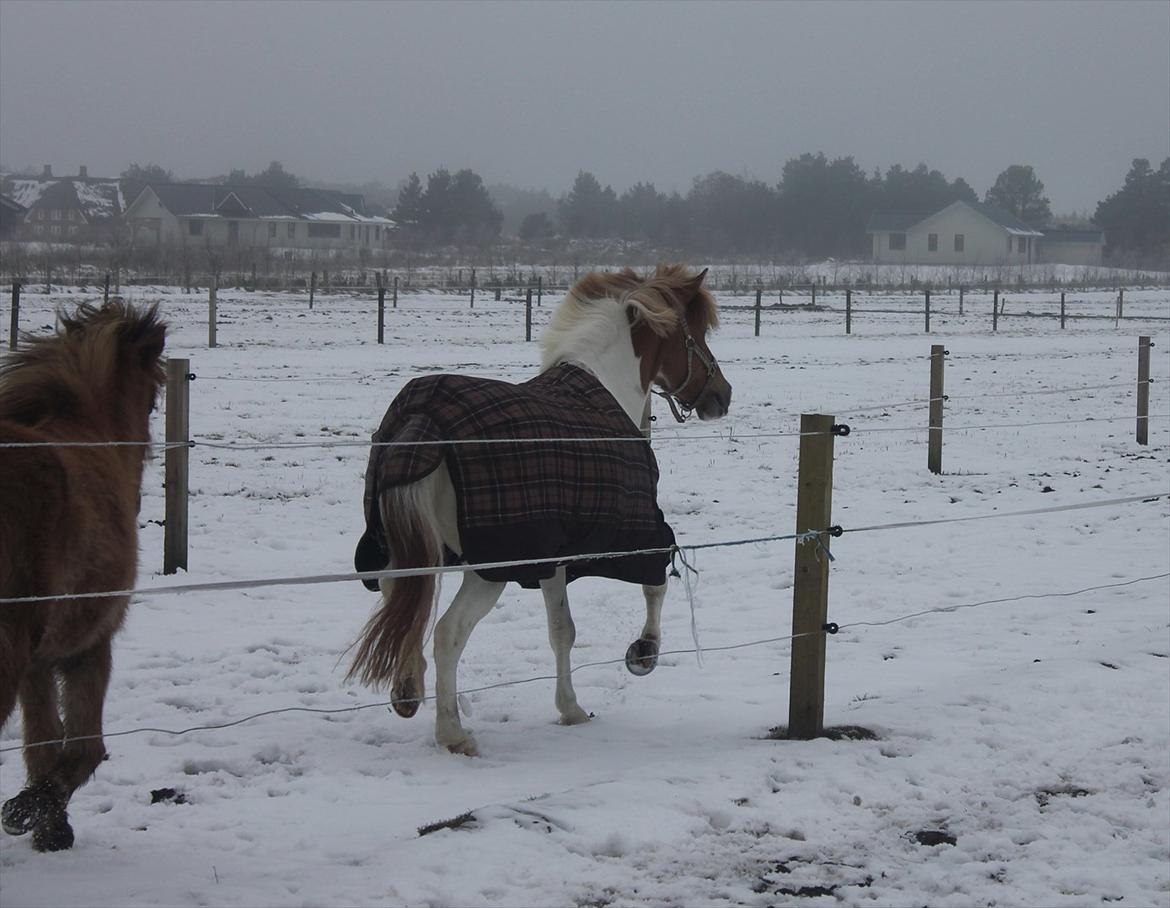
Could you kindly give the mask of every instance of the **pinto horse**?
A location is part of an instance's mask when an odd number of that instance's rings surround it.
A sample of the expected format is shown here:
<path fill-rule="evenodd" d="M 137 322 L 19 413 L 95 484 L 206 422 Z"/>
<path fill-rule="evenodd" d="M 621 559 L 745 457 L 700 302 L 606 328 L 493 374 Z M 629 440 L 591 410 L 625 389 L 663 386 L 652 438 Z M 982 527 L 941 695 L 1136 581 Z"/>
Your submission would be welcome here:
<path fill-rule="evenodd" d="M 129 597 L 67 598 L 68 594 L 132 588 L 137 570 L 137 519 L 144 462 L 148 452 L 149 416 L 165 376 L 160 362 L 166 330 L 154 307 L 140 311 L 117 300 L 99 308 L 83 304 L 74 315 L 63 316 L 57 333 L 28 343 L 0 366 L 0 600 L 59 595 L 64 598 L 33 602 L 0 602 L 0 726 L 12 715 L 18 698 L 22 707 L 27 787 L 3 805 L 0 818 L 4 831 L 15 836 L 30 832 L 36 850 L 53 851 L 72 847 L 74 837 L 65 811 L 73 792 L 87 780 L 106 755 L 101 736 L 103 704 L 111 668 L 111 638 L 123 623 Z M 66 442 L 96 445 L 54 446 Z"/>
<path fill-rule="evenodd" d="M 662 388 L 675 409 L 710 420 L 726 414 L 732 392 L 707 344 L 706 333 L 717 325 L 716 303 L 698 275 L 671 264 L 642 279 L 629 269 L 616 273 L 591 273 L 576 283 L 555 312 L 542 338 L 542 371 L 521 385 L 451 374 L 411 380 L 392 403 L 374 437 L 366 478 L 366 529 L 354 558 L 358 571 L 434 567 L 456 560 L 494 567 L 467 571 L 453 602 L 435 626 L 436 742 L 454 753 L 476 755 L 477 744 L 460 722 L 456 693 L 457 665 L 473 627 L 493 608 L 508 581 L 542 589 L 556 668 L 555 702 L 562 724 L 579 724 L 590 718 L 577 702 L 570 675 L 570 651 L 576 635 L 566 593 L 568 582 L 583 575 L 604 576 L 642 584 L 647 621 L 625 657 L 631 673 L 647 674 L 656 664 L 660 638 L 660 618 L 673 535 L 656 503 L 657 466 L 645 435 L 639 428 L 654 384 Z M 380 606 L 363 630 L 349 674 L 372 686 L 390 685 L 392 706 L 401 716 L 412 716 L 425 696 L 423 642 L 438 595 L 434 573 L 365 582 L 382 593 Z M 627 552 L 635 554 L 593 559 L 579 556 Z M 498 565 L 535 559 L 544 563 Z"/>

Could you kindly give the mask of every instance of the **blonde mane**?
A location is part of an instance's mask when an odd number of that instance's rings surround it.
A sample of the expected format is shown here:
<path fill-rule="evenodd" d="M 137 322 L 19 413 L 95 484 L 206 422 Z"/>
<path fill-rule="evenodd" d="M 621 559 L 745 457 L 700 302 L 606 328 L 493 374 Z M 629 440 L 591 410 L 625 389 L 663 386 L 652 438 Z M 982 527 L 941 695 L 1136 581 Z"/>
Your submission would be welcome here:
<path fill-rule="evenodd" d="M 703 288 L 693 292 L 694 274 L 681 264 L 659 264 L 652 276 L 643 278 L 627 267 L 617 272 L 592 272 L 576 282 L 554 314 L 542 337 L 542 368 L 546 369 L 584 349 L 592 349 L 611 340 L 617 325 L 633 326 L 641 323 L 658 336 L 666 336 L 677 327 L 685 310 L 697 319 L 696 331 L 702 334 L 718 325 L 715 299 Z"/>

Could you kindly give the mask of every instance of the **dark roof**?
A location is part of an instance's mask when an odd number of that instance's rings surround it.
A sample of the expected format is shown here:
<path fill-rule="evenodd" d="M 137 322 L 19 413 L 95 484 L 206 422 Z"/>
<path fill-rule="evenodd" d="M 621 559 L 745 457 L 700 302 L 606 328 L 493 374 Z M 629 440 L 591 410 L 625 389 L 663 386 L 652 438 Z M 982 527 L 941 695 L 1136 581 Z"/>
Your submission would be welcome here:
<path fill-rule="evenodd" d="M 321 213 L 365 215 L 362 197 L 335 191 L 303 188 L 281 189 L 250 185 L 245 186 L 185 183 L 148 183 L 162 205 L 175 216 L 214 215 L 221 206 L 234 214 L 241 211 L 252 217 L 283 217 L 296 218 Z"/>
<path fill-rule="evenodd" d="M 928 217 L 935 212 L 876 211 L 869 218 L 866 228 L 867 232 L 904 231 Z"/>
<path fill-rule="evenodd" d="M 1104 242 L 1104 234 L 1102 230 L 1090 228 L 1090 229 L 1056 228 L 1052 229 L 1045 229 L 1043 239 L 1050 242 L 1069 243 L 1095 243 L 1099 244 Z"/>
<path fill-rule="evenodd" d="M 5 195 L 0 195 L 0 207 L 10 213 L 19 214 L 24 214 L 28 209 L 15 200 Z"/>
<path fill-rule="evenodd" d="M 5 184 L 19 202 L 29 209 L 38 208 L 68 210 L 79 210 L 90 223 L 108 222 L 119 217 L 122 212 L 122 197 L 118 180 L 66 178 L 12 178 Z"/>
<path fill-rule="evenodd" d="M 955 203 L 936 210 L 925 212 L 885 211 L 876 211 L 870 217 L 866 228 L 867 232 L 906 231 L 922 221 L 945 210 Z M 1011 231 L 1036 233 L 1037 231 L 1008 211 L 991 204 L 963 202 L 999 226 Z"/>

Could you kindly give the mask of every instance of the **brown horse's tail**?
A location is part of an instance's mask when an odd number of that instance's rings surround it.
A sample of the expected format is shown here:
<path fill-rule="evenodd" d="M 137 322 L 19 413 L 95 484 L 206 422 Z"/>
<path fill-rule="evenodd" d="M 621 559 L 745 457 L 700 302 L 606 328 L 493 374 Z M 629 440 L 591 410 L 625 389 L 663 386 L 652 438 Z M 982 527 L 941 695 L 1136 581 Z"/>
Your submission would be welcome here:
<path fill-rule="evenodd" d="M 346 678 L 359 678 L 362 683 L 376 688 L 391 684 L 396 698 L 413 699 L 414 710 L 423 694 L 422 675 L 425 664 L 422 657 L 422 646 L 437 594 L 436 574 L 426 574 L 382 580 L 382 600 L 379 609 L 368 621 L 357 643 L 357 651 Z M 406 485 L 387 488 L 377 493 L 377 507 L 381 525 L 379 529 L 392 569 L 436 567 L 442 564 L 442 543 L 435 514 L 430 481 L 424 480 Z"/>

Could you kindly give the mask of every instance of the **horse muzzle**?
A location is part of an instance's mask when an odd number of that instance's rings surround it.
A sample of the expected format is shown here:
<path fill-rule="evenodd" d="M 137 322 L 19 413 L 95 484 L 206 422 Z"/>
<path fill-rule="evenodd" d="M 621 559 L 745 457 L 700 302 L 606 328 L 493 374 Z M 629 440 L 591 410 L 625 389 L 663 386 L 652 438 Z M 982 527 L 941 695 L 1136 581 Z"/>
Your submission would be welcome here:
<path fill-rule="evenodd" d="M 700 420 L 708 420 L 717 419 L 725 416 L 730 407 L 732 392 L 730 384 L 720 375 L 713 379 L 703 391 L 693 405 L 694 411 Z"/>

